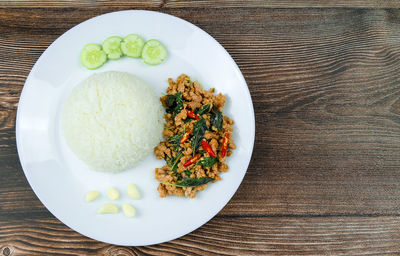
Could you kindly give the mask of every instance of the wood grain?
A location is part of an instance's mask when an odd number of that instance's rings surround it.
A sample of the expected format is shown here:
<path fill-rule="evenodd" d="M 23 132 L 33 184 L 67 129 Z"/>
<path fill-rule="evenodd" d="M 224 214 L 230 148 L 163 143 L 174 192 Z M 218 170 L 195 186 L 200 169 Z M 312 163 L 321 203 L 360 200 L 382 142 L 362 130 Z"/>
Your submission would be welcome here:
<path fill-rule="evenodd" d="M 162 7 L 165 1 L 161 0 L 127 0 L 123 1 L 119 0 L 98 0 L 94 1 L 90 0 L 59 0 L 61 1 L 47 0 L 36 1 L 26 0 L 3 0 L 0 2 L 0 6 L 5 7 L 9 7 L 16 8 L 14 7 L 45 8 L 69 8 L 73 7 L 82 8 L 87 8 L 110 7 L 120 7 L 125 8 L 129 7 L 138 8 L 153 8 Z"/>
<path fill-rule="evenodd" d="M 108 1 L 92 2 L 86 1 L 34 1 L 0 2 L 0 17 L 0 154 L 0 252 L 14 255 L 81 255 L 355 255 L 400 254 L 400 71 L 400 9 L 376 9 L 372 1 L 346 1 L 316 2 L 294 1 L 292 7 L 322 6 L 341 7 L 365 7 L 373 9 L 338 8 L 326 9 L 307 8 L 273 9 L 268 7 L 279 7 L 278 1 L 226 1 L 226 8 L 220 8 L 223 2 L 197 1 L 150 1 L 146 2 Z M 76 24 L 99 14 L 131 8 L 145 8 L 175 15 L 196 24 L 217 39 L 230 53 L 244 74 L 252 96 L 256 117 L 256 139 L 253 157 L 244 181 L 231 201 L 214 219 L 198 230 L 172 242 L 146 247 L 126 248 L 99 243 L 75 233 L 55 219 L 36 198 L 25 178 L 17 157 L 14 126 L 17 104 L 25 79 L 38 57 L 57 37 Z M 389 7 L 390 1 L 381 1 L 382 7 Z"/>
<path fill-rule="evenodd" d="M 11 251 L 13 256 L 42 255 L 44 251 L 50 255 L 103 255 L 107 256 L 160 255 L 270 255 L 387 255 L 395 255 L 400 253 L 400 217 L 325 217 L 319 218 L 301 217 L 293 218 L 287 217 L 229 218 L 221 216 L 215 218 L 197 230 L 181 238 L 160 245 L 140 247 L 122 247 L 109 245 L 92 240 L 73 231 L 55 219 L 38 220 L 34 219 L 27 219 L 23 222 L 18 221 L 0 222 L 0 248 L 7 248 Z"/>
<path fill-rule="evenodd" d="M 2 0 L 0 6 L 7 7 L 18 7 L 51 8 L 70 7 L 89 8 L 108 7 L 133 8 L 158 8 L 162 7 L 175 8 L 196 8 L 200 7 L 205 8 L 234 8 L 243 7 L 247 8 L 251 7 L 274 8 L 352 8 L 400 8 L 400 3 L 396 0 L 317 0 L 238 0 L 152 0 L 140 1 L 102 0 L 98 1 L 84 0 L 59 0 L 61 1 L 47 0 L 34 1 L 28 0 Z"/>
<path fill-rule="evenodd" d="M 248 1 L 234 0 L 192 0 L 188 1 L 182 0 L 167 0 L 165 6 L 168 7 L 180 8 L 191 7 L 214 7 L 223 8 L 249 7 L 284 8 L 335 8 L 339 7 L 356 8 L 400 8 L 400 2 L 393 0 L 382 0 L 378 1 L 370 0 L 252 0 Z"/>

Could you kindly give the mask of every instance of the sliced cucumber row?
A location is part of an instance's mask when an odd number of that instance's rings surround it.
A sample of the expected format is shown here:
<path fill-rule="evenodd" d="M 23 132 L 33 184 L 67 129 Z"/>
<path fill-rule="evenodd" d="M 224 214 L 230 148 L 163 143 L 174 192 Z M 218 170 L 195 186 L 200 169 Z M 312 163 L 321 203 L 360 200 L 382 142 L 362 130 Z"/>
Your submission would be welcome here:
<path fill-rule="evenodd" d="M 146 42 L 139 36 L 135 34 L 130 34 L 123 38 L 116 36 L 112 36 L 105 39 L 101 46 L 97 44 L 86 44 L 81 52 L 81 62 L 83 66 L 89 69 L 96 69 L 102 66 L 107 60 L 107 59 L 114 60 L 120 59 L 123 55 L 134 58 L 142 58 L 146 64 L 155 65 L 162 63 L 167 56 L 167 51 L 163 44 L 157 40 L 153 39 Z"/>

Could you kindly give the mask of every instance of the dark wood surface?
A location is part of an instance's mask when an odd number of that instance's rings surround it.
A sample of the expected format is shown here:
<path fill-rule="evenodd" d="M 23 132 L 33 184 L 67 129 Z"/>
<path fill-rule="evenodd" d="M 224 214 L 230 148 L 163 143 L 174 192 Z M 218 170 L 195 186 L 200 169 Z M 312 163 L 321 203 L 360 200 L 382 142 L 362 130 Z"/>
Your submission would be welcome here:
<path fill-rule="evenodd" d="M 400 255 L 400 13 L 398 1 L 178 1 L 45 1 L 0 1 L 0 255 Z M 15 116 L 20 93 L 31 68 L 42 52 L 59 36 L 73 26 L 89 18 L 106 12 L 139 8 L 160 11 L 186 19 L 208 32 L 222 44 L 237 62 L 247 81 L 253 100 L 256 116 L 256 140 L 252 160 L 243 182 L 234 197 L 218 215 L 199 229 L 174 241 L 148 247 L 119 247 L 94 241 L 73 231 L 54 218 L 38 200 L 26 180 L 18 160 L 15 139 Z"/>

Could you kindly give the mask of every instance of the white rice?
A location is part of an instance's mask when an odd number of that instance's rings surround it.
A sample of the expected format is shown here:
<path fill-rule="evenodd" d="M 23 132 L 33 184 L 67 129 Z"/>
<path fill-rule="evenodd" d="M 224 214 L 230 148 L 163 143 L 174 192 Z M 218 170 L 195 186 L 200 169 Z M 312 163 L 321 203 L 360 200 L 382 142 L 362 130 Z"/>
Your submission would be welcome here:
<path fill-rule="evenodd" d="M 119 172 L 133 166 L 139 161 L 152 152 L 153 148 L 161 141 L 164 122 L 164 111 L 159 99 L 149 85 L 129 73 L 112 71 L 92 75 L 76 86 L 68 97 L 63 107 L 61 124 L 66 141 L 71 150 L 90 167 L 95 170 L 110 172 Z"/>

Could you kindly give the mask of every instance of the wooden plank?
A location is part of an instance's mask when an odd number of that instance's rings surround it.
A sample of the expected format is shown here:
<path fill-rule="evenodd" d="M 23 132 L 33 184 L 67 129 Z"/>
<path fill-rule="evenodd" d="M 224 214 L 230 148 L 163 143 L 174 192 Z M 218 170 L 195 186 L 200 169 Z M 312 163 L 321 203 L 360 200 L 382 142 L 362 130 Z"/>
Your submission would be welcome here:
<path fill-rule="evenodd" d="M 354 10 L 348 9 L 326 10 L 305 9 L 291 10 L 261 10 L 241 8 L 237 9 L 188 10 L 171 9 L 167 12 L 197 24 L 216 38 L 235 59 L 245 76 L 253 98 L 256 115 L 256 139 L 253 159 L 243 183 L 230 203 L 223 209 L 222 214 L 233 216 L 237 215 L 254 216 L 289 214 L 299 215 L 362 214 L 400 214 L 400 99 L 400 75 L 398 71 L 400 62 L 400 10 Z M 45 210 L 28 186 L 18 162 L 15 145 L 14 120 L 19 94 L 29 70 L 45 48 L 62 33 L 82 20 L 106 11 L 102 9 L 89 13 L 84 10 L 14 9 L 0 12 L 2 17 L 0 31 L 0 93 L 0 164 L 4 178 L 0 179 L 0 214 L 14 219 L 33 213 L 42 215 Z"/>
<path fill-rule="evenodd" d="M 125 1 L 117 0 L 95 0 L 97 1 L 89 0 L 62 0 L 58 1 L 50 0 L 2 0 L 0 3 L 0 7 L 22 8 L 100 8 L 110 7 L 131 8 L 153 8 L 162 7 L 164 0 L 145 0 L 147 1 L 139 0 L 123 0 Z"/>
<path fill-rule="evenodd" d="M 381 0 L 377 1 L 373 0 L 249 0 L 244 1 L 238 0 L 193 0 L 189 1 L 183 0 L 168 0 L 165 6 L 166 7 L 180 8 L 197 7 L 227 8 L 248 7 L 280 8 L 344 8 L 400 8 L 400 3 L 395 0 Z"/>
<path fill-rule="evenodd" d="M 266 8 L 400 8 L 400 3 L 396 0 L 316 0 L 248 0 L 244 1 L 240 0 L 160 0 L 140 1 L 102 0 L 98 1 L 86 0 L 62 0 L 58 1 L 50 0 L 3 0 L 0 4 L 1 7 L 18 7 L 41 8 L 63 8 L 67 7 L 90 8 L 107 7 L 134 8 L 157 8 L 161 7 L 180 8 L 191 8 L 195 7 L 208 8 Z"/>
<path fill-rule="evenodd" d="M 394 255 L 400 254 L 400 217 L 326 217 L 320 218 L 300 217 L 296 218 L 284 217 L 235 218 L 219 217 L 215 218 L 194 232 L 173 241 L 157 245 L 138 247 L 121 247 L 98 242 L 85 237 L 73 231 L 53 218 L 40 220 L 34 219 L 23 219 L 12 221 L 0 221 L 0 251 L 4 255 L 20 256 L 31 255 L 55 255 L 103 255 L 107 256 L 118 255 L 247 255 Z M 4 254 L 5 250 L 11 254 Z"/>

